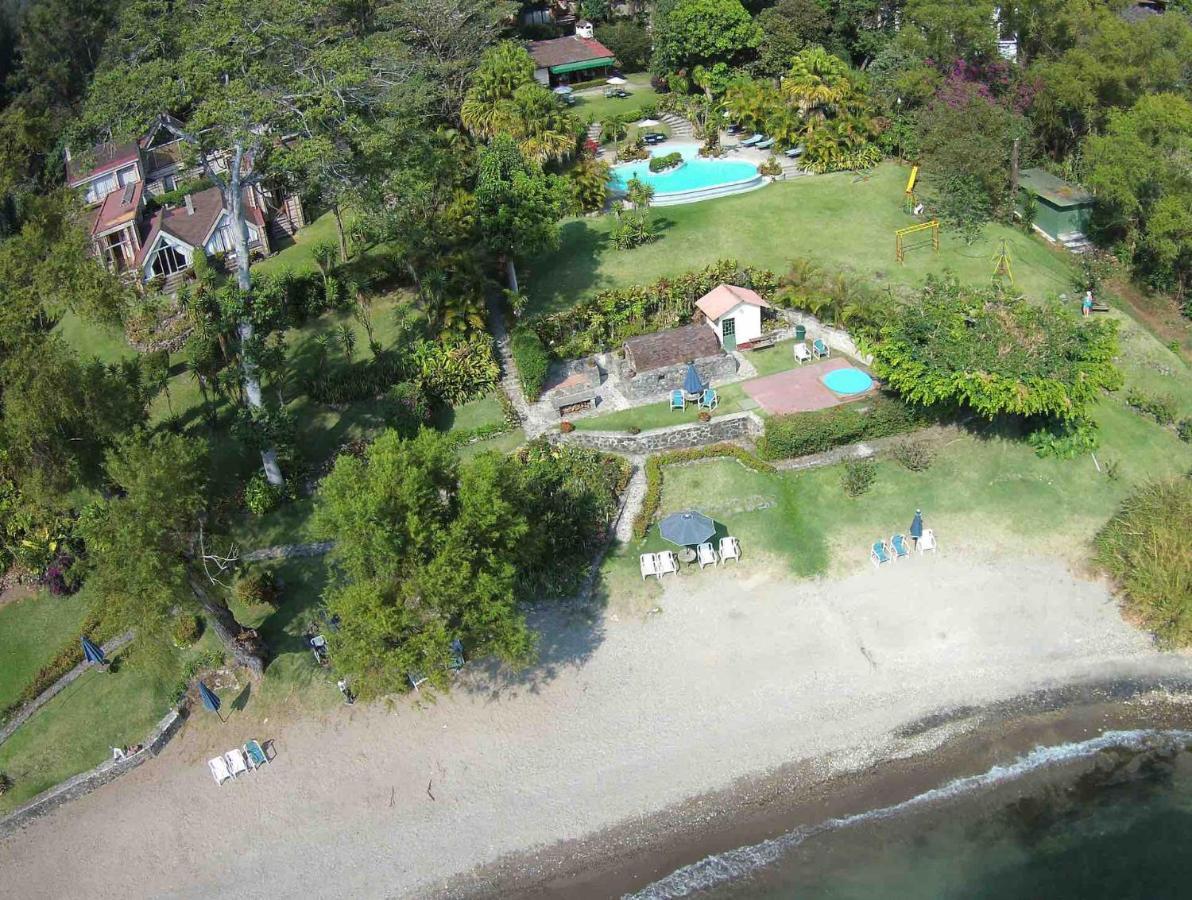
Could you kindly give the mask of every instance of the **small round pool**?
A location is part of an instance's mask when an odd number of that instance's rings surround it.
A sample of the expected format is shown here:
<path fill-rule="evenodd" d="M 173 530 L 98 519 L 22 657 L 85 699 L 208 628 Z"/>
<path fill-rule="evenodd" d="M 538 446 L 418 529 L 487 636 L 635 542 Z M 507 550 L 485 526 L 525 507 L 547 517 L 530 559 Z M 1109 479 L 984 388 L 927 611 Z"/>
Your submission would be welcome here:
<path fill-rule="evenodd" d="M 823 384 L 835 393 L 842 395 L 854 395 L 864 393 L 873 387 L 873 379 L 865 372 L 855 368 L 841 368 L 830 372 L 822 377 Z"/>

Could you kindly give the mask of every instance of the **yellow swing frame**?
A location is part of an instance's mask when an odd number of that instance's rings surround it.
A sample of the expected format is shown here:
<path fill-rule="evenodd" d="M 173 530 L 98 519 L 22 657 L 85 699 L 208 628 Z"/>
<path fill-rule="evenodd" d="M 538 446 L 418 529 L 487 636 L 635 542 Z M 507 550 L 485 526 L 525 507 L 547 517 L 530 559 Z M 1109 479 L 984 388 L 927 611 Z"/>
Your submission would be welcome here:
<path fill-rule="evenodd" d="M 903 238 L 930 229 L 932 233 L 932 243 L 934 252 L 938 255 L 940 248 L 940 224 L 938 220 L 930 221 L 909 226 L 895 230 L 896 242 L 896 259 L 900 264 L 904 262 L 905 252 Z"/>

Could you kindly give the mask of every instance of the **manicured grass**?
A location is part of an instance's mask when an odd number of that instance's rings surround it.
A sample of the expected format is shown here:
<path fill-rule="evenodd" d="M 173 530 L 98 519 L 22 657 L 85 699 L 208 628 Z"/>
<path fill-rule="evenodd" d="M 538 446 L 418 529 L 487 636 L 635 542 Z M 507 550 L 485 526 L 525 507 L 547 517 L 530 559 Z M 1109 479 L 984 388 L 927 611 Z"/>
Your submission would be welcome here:
<path fill-rule="evenodd" d="M 105 363 L 113 363 L 136 356 L 136 352 L 119 328 L 87 322 L 71 311 L 67 311 L 53 329 L 55 333 L 62 337 L 69 345 L 77 349 L 84 358 L 96 358 Z"/>
<path fill-rule="evenodd" d="M 634 427 L 644 430 L 697 422 L 700 410 L 697 403 L 688 403 L 684 410 L 672 410 L 668 402 L 648 405 L 575 420 L 574 424 L 577 430 L 602 431 L 622 431 Z M 733 383 L 718 389 L 719 403 L 713 415 L 720 415 L 757 408 L 756 403 L 746 395 L 740 383 Z"/>
<path fill-rule="evenodd" d="M 495 393 L 454 407 L 446 407 L 437 411 L 434 424 L 437 429 L 448 431 L 467 431 L 477 428 L 501 423 L 504 419 L 504 411 Z"/>
<path fill-rule="evenodd" d="M 330 211 L 321 215 L 296 233 L 293 238 L 293 243 L 273 255 L 254 264 L 253 269 L 259 273 L 278 274 L 287 271 L 296 273 L 313 272 L 319 270 L 314 258 L 314 247 L 323 241 L 335 241 L 338 245 L 338 237 L 334 216 Z"/>
<path fill-rule="evenodd" d="M 109 674 L 94 669 L 86 673 L 41 709 L 0 747 L 0 768 L 14 780 L 14 788 L 0 798 L 0 813 L 13 809 L 42 791 L 111 757 L 112 746 L 124 746 L 142 741 L 168 709 L 178 669 L 175 659 L 165 672 L 157 672 L 142 659 L 123 652 L 114 659 L 119 669 Z"/>
<path fill-rule="evenodd" d="M 499 454 L 508 454 L 526 442 L 524 431 L 518 428 L 491 438 L 471 443 L 459 448 L 457 453 L 461 459 L 467 460 L 482 452 L 495 452 Z"/>
<path fill-rule="evenodd" d="M 1085 557 L 1092 537 L 1138 481 L 1186 471 L 1192 466 L 1192 446 L 1126 409 L 1117 398 L 1108 397 L 1093 412 L 1101 427 L 1101 445 L 1096 454 L 1103 469 L 1116 466 L 1116 478 L 1098 472 L 1089 454 L 1070 460 L 1039 459 L 1025 442 L 988 433 L 960 433 L 942 447 L 931 469 L 912 473 L 893 461 L 880 461 L 874 488 L 858 499 L 847 497 L 841 484 L 841 465 L 797 473 L 755 474 L 732 461 L 705 462 L 665 469 L 662 514 L 689 507 L 704 510 L 742 541 L 744 567 L 755 561 L 799 576 L 831 571 L 854 572 L 868 566 L 868 547 L 876 540 L 907 529 L 914 509 L 923 508 L 928 526 L 935 530 L 944 552 L 956 547 L 979 553 L 1052 553 L 1075 561 Z M 613 555 L 605 566 L 606 587 L 613 595 L 625 594 L 629 602 L 656 594 L 657 586 L 640 584 L 637 555 L 666 548 L 653 527 L 643 541 L 633 541 Z"/>
<path fill-rule="evenodd" d="M 560 246 L 524 266 L 531 315 L 562 310 L 599 290 L 644 283 L 698 269 L 726 257 L 783 273 L 794 257 L 806 257 L 833 271 L 846 267 L 864 278 L 916 286 L 926 274 L 952 270 L 967 283 L 987 283 L 994 269 L 990 257 L 1004 237 L 1011 252 L 1018 287 L 1033 297 L 1070 290 L 1068 261 L 1038 239 L 1002 225 L 989 225 L 978 242 L 969 247 L 953 232 L 942 230 L 940 254 L 933 254 L 929 238 L 909 240 L 905 265 L 894 260 L 894 230 L 915 222 L 901 207 L 907 170 L 889 162 L 877 168 L 868 180 L 859 181 L 850 173 L 804 177 L 775 183 L 750 193 L 691 204 L 656 209 L 653 214 L 661 226 L 661 237 L 654 243 L 628 251 L 618 251 L 608 243 L 609 217 L 575 219 L 563 224 Z"/>
<path fill-rule="evenodd" d="M 650 84 L 650 77 L 648 73 L 636 73 L 625 76 L 629 84 L 622 86 L 632 95 L 627 98 L 607 98 L 603 96 L 603 88 L 598 88 L 591 94 L 575 94 L 576 103 L 570 108 L 580 121 L 591 119 L 595 121 L 603 121 L 607 116 L 636 114 L 645 105 L 657 104 L 658 96 Z"/>
<path fill-rule="evenodd" d="M 87 601 L 82 593 L 69 597 L 54 597 L 43 589 L 31 595 L 0 606 L 0 710 L 14 702 L 28 682 L 77 631 L 86 615 Z"/>
<path fill-rule="evenodd" d="M 793 348 L 795 341 L 791 340 L 781 342 L 772 347 L 754 351 L 746 351 L 744 355 L 747 361 L 752 364 L 757 371 L 758 377 L 763 377 L 794 369 L 798 364 L 794 357 Z"/>

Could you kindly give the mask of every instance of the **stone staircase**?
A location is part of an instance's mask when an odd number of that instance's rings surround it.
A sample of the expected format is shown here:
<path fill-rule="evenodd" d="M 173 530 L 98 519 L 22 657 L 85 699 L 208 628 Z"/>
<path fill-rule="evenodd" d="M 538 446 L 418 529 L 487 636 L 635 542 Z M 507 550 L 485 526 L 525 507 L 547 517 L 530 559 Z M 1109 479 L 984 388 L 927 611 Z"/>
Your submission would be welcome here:
<path fill-rule="evenodd" d="M 600 139 L 602 128 L 601 122 L 592 122 L 587 128 L 585 140 L 593 140 L 598 146 L 600 143 Z"/>
<path fill-rule="evenodd" d="M 693 139 L 694 137 L 692 124 L 689 121 L 672 113 L 664 113 L 659 117 L 662 124 L 666 125 L 672 138 L 683 139 Z"/>

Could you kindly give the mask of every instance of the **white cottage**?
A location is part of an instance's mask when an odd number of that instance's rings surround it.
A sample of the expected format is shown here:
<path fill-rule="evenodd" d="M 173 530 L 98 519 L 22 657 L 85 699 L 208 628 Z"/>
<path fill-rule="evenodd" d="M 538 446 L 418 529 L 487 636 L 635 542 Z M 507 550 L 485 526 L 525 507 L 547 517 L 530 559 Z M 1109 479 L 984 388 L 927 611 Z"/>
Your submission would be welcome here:
<path fill-rule="evenodd" d="M 703 315 L 707 325 L 714 330 L 725 350 L 734 350 L 739 345 L 757 340 L 762 334 L 762 308 L 771 308 L 769 303 L 752 290 L 727 284 L 721 284 L 705 295 L 696 303 L 697 308 Z"/>

